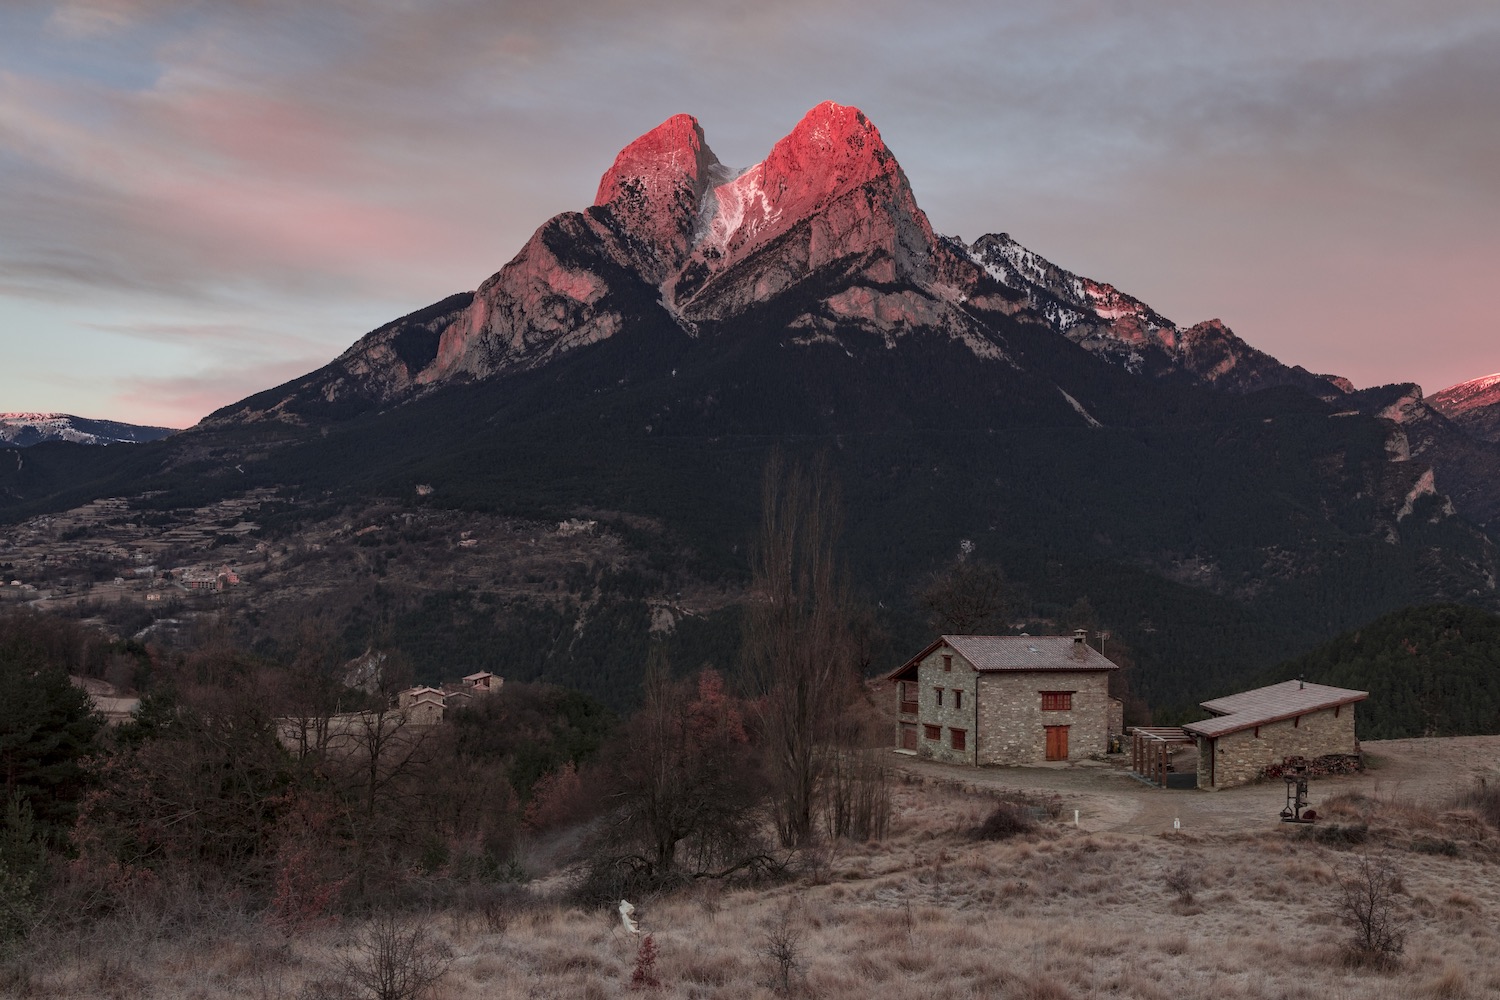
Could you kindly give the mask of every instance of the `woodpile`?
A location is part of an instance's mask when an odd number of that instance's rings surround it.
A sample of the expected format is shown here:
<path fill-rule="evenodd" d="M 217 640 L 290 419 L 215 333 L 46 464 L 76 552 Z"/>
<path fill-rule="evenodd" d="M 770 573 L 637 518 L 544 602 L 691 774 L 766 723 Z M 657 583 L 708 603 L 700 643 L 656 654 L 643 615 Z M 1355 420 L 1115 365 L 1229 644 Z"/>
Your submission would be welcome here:
<path fill-rule="evenodd" d="M 1309 759 L 1296 755 L 1285 757 L 1281 764 L 1272 764 L 1263 769 L 1261 776 L 1266 779 L 1278 779 L 1288 773 L 1300 770 L 1311 778 L 1358 773 L 1364 769 L 1361 754 L 1331 754 Z"/>

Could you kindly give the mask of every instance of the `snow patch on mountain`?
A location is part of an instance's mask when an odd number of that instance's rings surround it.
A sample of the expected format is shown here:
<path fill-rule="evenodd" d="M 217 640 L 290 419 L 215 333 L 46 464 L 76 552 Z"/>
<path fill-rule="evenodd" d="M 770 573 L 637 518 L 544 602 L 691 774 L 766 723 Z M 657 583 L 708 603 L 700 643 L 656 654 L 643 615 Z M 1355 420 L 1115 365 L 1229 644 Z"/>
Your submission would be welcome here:
<path fill-rule="evenodd" d="M 1500 372 L 1455 385 L 1427 397 L 1428 404 L 1475 438 L 1500 444 Z"/>
<path fill-rule="evenodd" d="M 712 203 L 714 210 L 700 243 L 721 252 L 727 248 L 731 240 L 743 231 L 746 239 L 753 239 L 756 234 L 773 226 L 780 220 L 782 214 L 771 206 L 764 186 L 764 164 L 759 162 L 713 190 Z"/>
<path fill-rule="evenodd" d="M 1058 391 L 1077 413 L 1082 416 L 1088 425 L 1093 428 L 1102 428 L 1103 424 L 1096 419 L 1077 399 L 1059 386 Z"/>

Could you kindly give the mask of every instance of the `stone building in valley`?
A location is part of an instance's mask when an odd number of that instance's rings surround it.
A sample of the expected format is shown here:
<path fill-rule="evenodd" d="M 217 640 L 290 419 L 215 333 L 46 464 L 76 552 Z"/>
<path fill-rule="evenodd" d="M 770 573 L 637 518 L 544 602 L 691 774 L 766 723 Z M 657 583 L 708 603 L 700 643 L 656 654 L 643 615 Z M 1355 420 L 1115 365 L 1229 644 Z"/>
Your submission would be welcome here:
<path fill-rule="evenodd" d="M 1118 666 L 1089 645 L 1082 631 L 1069 636 L 942 636 L 888 676 L 897 693 L 896 748 L 949 763 L 977 765 L 1017 765 L 1079 759 L 1107 751 L 1112 717 L 1118 714 L 1108 693 L 1108 675 Z"/>
<path fill-rule="evenodd" d="M 1360 753 L 1355 731 L 1355 705 L 1369 696 L 1367 692 L 1292 680 L 1202 703 L 1215 717 L 1186 725 L 1182 728 L 1196 740 L 1198 751 L 1197 787 L 1205 790 L 1245 784 L 1258 779 L 1268 766 L 1279 764 L 1292 755 L 1313 761 L 1319 758 L 1355 756 Z"/>

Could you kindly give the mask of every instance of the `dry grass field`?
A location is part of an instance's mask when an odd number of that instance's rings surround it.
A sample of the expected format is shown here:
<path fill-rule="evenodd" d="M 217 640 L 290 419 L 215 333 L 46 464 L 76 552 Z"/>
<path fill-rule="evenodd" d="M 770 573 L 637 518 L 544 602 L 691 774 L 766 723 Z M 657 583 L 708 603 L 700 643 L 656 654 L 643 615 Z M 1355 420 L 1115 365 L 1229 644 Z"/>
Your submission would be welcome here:
<path fill-rule="evenodd" d="M 657 948 L 655 995 L 676 998 L 749 998 L 785 995 L 853 1000 L 877 997 L 1194 1000 L 1249 998 L 1478 998 L 1500 995 L 1500 833 L 1477 812 L 1455 798 L 1480 777 L 1500 785 L 1500 737 L 1369 744 L 1377 767 L 1365 775 L 1314 782 L 1312 799 L 1323 818 L 1310 830 L 1277 822 L 1284 795 L 1281 783 L 1222 793 L 1162 792 L 1102 766 L 973 772 L 921 765 L 898 779 L 892 836 L 880 844 L 841 845 L 810 861 L 797 881 L 775 886 L 726 890 L 708 884 L 665 898 L 635 901 Z M 364 996 L 345 966 L 362 963 L 368 928 L 353 920 L 288 937 L 228 904 L 184 921 L 149 908 L 86 932 L 41 934 L 6 963 L 5 996 L 100 998 L 290 998 L 334 1000 Z M 618 915 L 563 905 L 536 888 L 527 896 L 403 919 L 426 928 L 432 950 L 450 964 L 430 995 L 436 998 L 605 998 L 631 995 L 640 939 L 622 930 Z M 1386 966 L 1351 961 L 1339 903 L 1339 874 L 1363 853 L 1387 858 L 1399 873 L 1394 912 L 1407 934 L 1403 954 Z M 1010 840 L 977 842 L 970 836 L 1003 788 L 1052 798 L 1059 815 Z"/>

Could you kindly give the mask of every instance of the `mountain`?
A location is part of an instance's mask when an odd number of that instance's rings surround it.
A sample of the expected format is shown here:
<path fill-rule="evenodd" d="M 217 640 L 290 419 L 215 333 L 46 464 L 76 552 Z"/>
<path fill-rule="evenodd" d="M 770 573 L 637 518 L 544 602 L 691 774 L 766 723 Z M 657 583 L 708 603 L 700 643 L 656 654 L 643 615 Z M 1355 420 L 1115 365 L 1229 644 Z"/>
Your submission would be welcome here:
<path fill-rule="evenodd" d="M 1358 706 L 1357 721 L 1360 739 L 1395 739 L 1416 737 L 1500 734 L 1500 617 L 1476 608 L 1449 604 L 1409 608 L 1380 617 L 1282 665 L 1267 675 L 1269 683 L 1302 677 L 1315 682 L 1370 692 L 1370 698 Z"/>
<path fill-rule="evenodd" d="M 1455 385 L 1429 396 L 1426 403 L 1475 437 L 1489 442 L 1500 443 L 1500 372 Z"/>
<path fill-rule="evenodd" d="M 156 441 L 176 433 L 172 428 L 135 425 L 113 421 L 82 418 L 68 414 L 11 412 L 0 414 L 0 444 L 15 447 L 27 447 L 47 441 L 64 441 L 87 445 L 100 445 Z"/>
<path fill-rule="evenodd" d="M 515 259 L 472 294 L 456 295 L 373 331 L 325 369 L 217 412 L 207 423 L 324 419 L 407 399 L 444 384 L 529 370 L 644 321 L 668 323 L 692 336 L 785 294 L 814 277 L 842 286 L 790 321 L 809 341 L 843 326 L 875 331 L 889 340 L 918 331 L 960 341 L 979 358 L 996 359 L 1006 354 L 982 314 L 999 313 L 1044 324 L 1103 359 L 1139 374 L 1182 375 L 1206 385 L 1239 392 L 1291 385 L 1328 400 L 1353 390 L 1347 380 L 1290 367 L 1249 346 L 1217 319 L 1181 328 L 1115 287 L 1070 273 L 1001 234 L 983 236 L 971 246 L 934 233 L 898 163 L 873 124 L 860 111 L 828 102 L 813 108 L 762 162 L 740 171 L 725 167 L 709 149 L 697 119 L 678 114 L 624 148 L 602 177 L 591 209 L 556 216 L 541 227 Z"/>
<path fill-rule="evenodd" d="M 968 255 L 1001 283 L 1025 293 L 1029 304 L 1058 332 L 1088 350 L 1131 371 L 1160 377 L 1180 373 L 1217 388 L 1243 393 L 1283 385 L 1295 386 L 1329 401 L 1353 391 L 1352 383 L 1336 375 L 1315 375 L 1298 366 L 1289 367 L 1244 342 L 1217 318 L 1182 328 L 1137 299 L 1109 285 L 1071 273 L 1021 245 L 1005 233 L 985 235 L 967 249 Z"/>
<path fill-rule="evenodd" d="M 740 171 L 719 163 L 695 118 L 676 115 L 624 148 L 601 178 L 592 206 L 546 220 L 512 261 L 478 286 L 376 328 L 323 368 L 217 411 L 195 428 L 136 453 L 103 455 L 58 447 L 0 469 L 0 516 L 10 521 L 103 497 L 144 496 L 153 511 L 196 508 L 254 491 L 279 498 L 274 531 L 296 532 L 298 509 L 473 510 L 550 525 L 589 520 L 608 536 L 597 557 L 563 559 L 522 579 L 393 570 L 420 532 L 386 546 L 342 582 L 368 590 L 342 628 L 356 655 L 371 621 L 394 623 L 397 643 L 430 678 L 453 663 L 438 648 L 478 650 L 483 668 L 522 679 L 562 679 L 615 700 L 636 687 L 639 653 L 658 627 L 703 637 L 672 653 L 679 665 L 731 664 L 765 457 L 778 447 L 795 459 L 825 454 L 846 498 L 845 554 L 859 591 L 871 605 L 871 668 L 897 661 L 926 640 L 912 592 L 962 553 L 1003 566 L 1031 619 L 1056 627 L 1082 597 L 1137 657 L 1139 692 L 1159 704 L 1189 704 L 1226 679 L 1240 679 L 1387 610 L 1436 599 L 1496 605 L 1496 546 L 1481 527 L 1500 500 L 1500 478 L 1485 476 L 1500 449 L 1468 436 L 1406 385 L 1366 390 L 1271 359 L 1215 321 L 1181 328 L 1132 296 L 1043 260 L 1001 233 L 967 244 L 934 232 L 892 150 L 859 110 L 826 102 L 813 109 L 759 163 Z M 284 543 L 310 561 L 318 550 L 299 541 Z"/>

